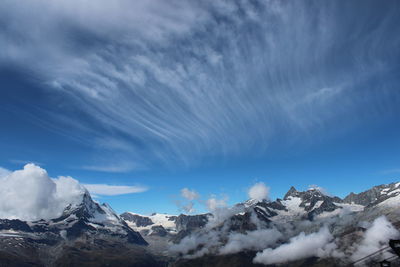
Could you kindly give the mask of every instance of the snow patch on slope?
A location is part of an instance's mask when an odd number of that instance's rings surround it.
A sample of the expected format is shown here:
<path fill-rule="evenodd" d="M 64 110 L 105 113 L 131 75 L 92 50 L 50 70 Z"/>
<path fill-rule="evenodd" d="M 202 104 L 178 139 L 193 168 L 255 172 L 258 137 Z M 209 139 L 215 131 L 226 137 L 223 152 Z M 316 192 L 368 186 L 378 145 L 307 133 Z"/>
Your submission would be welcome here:
<path fill-rule="evenodd" d="M 159 213 L 155 213 L 149 216 L 145 215 L 143 215 L 131 212 L 127 212 L 133 215 L 137 215 L 143 217 L 150 218 L 153 223 L 153 224 L 145 226 L 141 226 L 139 227 L 133 222 L 127 220 L 126 223 L 133 229 L 137 231 L 145 230 L 149 230 L 154 226 L 161 226 L 170 231 L 176 231 L 176 225 L 174 220 L 170 220 L 171 217 L 175 217 L 175 215 L 163 214 Z"/>

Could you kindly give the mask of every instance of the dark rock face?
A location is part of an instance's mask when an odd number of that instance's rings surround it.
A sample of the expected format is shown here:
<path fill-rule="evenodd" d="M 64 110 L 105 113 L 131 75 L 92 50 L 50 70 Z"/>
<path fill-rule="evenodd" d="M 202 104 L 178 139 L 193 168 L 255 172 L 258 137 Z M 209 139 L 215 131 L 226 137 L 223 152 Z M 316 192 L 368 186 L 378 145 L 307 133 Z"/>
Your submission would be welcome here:
<path fill-rule="evenodd" d="M 284 210 L 286 209 L 281 203 L 277 202 L 271 202 L 261 201 L 263 202 L 258 202 L 257 204 L 253 206 L 253 209 L 257 215 L 258 218 L 263 221 L 269 221 L 269 217 L 270 218 L 279 214 L 274 210 Z"/>
<path fill-rule="evenodd" d="M 122 214 L 121 213 L 120 217 L 127 221 L 129 221 L 135 223 L 137 227 L 143 227 L 151 225 L 155 224 L 154 223 L 150 218 L 126 212 Z"/>
<path fill-rule="evenodd" d="M 353 203 L 366 206 L 367 205 L 377 200 L 380 194 L 381 190 L 381 188 L 374 187 L 374 188 L 358 194 L 356 194 L 352 192 L 347 196 L 343 200 L 347 203 Z"/>
<path fill-rule="evenodd" d="M 115 246 L 115 244 L 100 244 L 89 245 L 85 243 L 77 243 L 72 246 L 64 247 L 61 254 L 57 259 L 52 266 L 63 267 L 77 266 L 82 267 L 104 266 L 117 267 L 128 267 L 132 266 L 145 267 L 167 267 L 168 265 L 167 261 L 160 260 L 155 257 L 142 248 L 134 247 L 126 247 L 122 245 Z"/>
<path fill-rule="evenodd" d="M 382 185 L 376 186 L 366 191 L 362 192 L 358 194 L 353 193 L 353 192 L 344 198 L 344 203 L 352 203 L 370 207 L 380 203 L 392 197 L 397 196 L 400 192 L 400 183 L 390 183 L 392 184 Z"/>
<path fill-rule="evenodd" d="M 0 219 L 0 230 L 10 230 L 28 232 L 32 232 L 32 230 L 29 225 L 25 222 L 18 220 L 14 219 L 12 220 L 4 219 Z"/>
<path fill-rule="evenodd" d="M 247 212 L 242 215 L 241 214 L 237 214 L 233 216 L 229 219 L 230 226 L 229 231 L 232 231 L 239 232 L 243 233 L 247 231 L 252 231 L 257 229 L 257 227 L 251 220 L 251 213 L 249 212 Z"/>
<path fill-rule="evenodd" d="M 151 227 L 151 231 L 150 235 L 155 236 L 157 236 L 164 237 L 168 235 L 168 233 L 164 227 L 160 225 L 156 225 Z"/>
<path fill-rule="evenodd" d="M 147 251 L 143 246 L 131 245 L 113 240 L 103 240 L 99 239 L 89 240 L 79 240 L 62 244 L 55 244 L 38 243 L 32 239 L 19 237 L 0 238 L 0 266 L 39 266 L 43 267 L 76 266 L 144 266 L 158 267 L 167 266 L 167 262 L 156 258 Z"/>
<path fill-rule="evenodd" d="M 190 231 L 198 229 L 204 227 L 208 221 L 208 216 L 207 214 L 193 215 L 186 215 L 182 214 L 177 217 L 175 222 L 177 231 Z"/>
<path fill-rule="evenodd" d="M 291 186 L 291 187 L 287 193 L 285 194 L 284 199 L 285 200 L 287 200 L 290 196 L 294 197 L 295 195 L 296 197 L 299 192 L 298 192 L 295 187 Z"/>
<path fill-rule="evenodd" d="M 316 216 L 324 212 L 330 212 L 342 208 L 334 203 L 341 203 L 344 201 L 338 197 L 334 196 L 328 196 L 323 193 L 317 189 L 312 189 L 302 192 L 297 191 L 294 187 L 291 187 L 289 191 L 286 194 L 284 198 L 286 201 L 292 197 L 297 197 L 301 199 L 300 207 L 303 207 L 307 214 L 307 218 L 311 220 Z"/>
<path fill-rule="evenodd" d="M 182 239 L 191 234 L 202 229 L 207 223 L 211 214 L 190 215 L 186 215 L 182 214 L 178 216 L 177 216 L 175 220 L 177 234 L 170 236 L 170 241 L 174 243 L 179 243 Z"/>
<path fill-rule="evenodd" d="M 276 210 L 287 210 L 287 208 L 283 205 L 281 201 L 282 201 L 281 199 L 277 199 L 276 201 L 266 203 L 268 208 Z"/>
<path fill-rule="evenodd" d="M 307 214 L 307 216 L 309 220 L 313 220 L 314 218 L 314 216 L 318 215 L 324 212 L 331 212 L 342 207 L 340 207 L 336 205 L 329 199 L 325 200 L 324 200 L 321 205 L 317 208 L 314 209 Z"/>

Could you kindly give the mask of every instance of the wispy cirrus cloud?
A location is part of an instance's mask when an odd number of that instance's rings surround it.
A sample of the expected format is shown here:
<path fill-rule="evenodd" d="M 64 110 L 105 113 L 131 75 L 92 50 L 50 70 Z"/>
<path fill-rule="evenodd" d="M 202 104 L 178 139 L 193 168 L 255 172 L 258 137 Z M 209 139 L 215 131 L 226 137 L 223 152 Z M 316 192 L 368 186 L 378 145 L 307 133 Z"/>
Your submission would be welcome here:
<path fill-rule="evenodd" d="M 138 169 L 137 165 L 131 162 L 127 161 L 123 162 L 111 163 L 109 163 L 94 165 L 85 165 L 81 167 L 80 168 L 84 170 L 95 171 L 99 172 L 120 173 L 127 173 L 132 171 Z"/>
<path fill-rule="evenodd" d="M 391 174 L 400 174 L 400 168 L 395 168 L 391 169 L 387 169 L 380 172 L 380 173 L 384 175 Z"/>
<path fill-rule="evenodd" d="M 373 31 L 364 32 L 371 19 L 370 11 L 378 4 L 371 1 L 360 7 L 354 3 L 337 2 L 324 5 L 317 2 L 311 6 L 305 1 L 297 1 L 289 4 L 281 1 L 204 1 L 200 2 L 162 1 L 135 1 L 119 0 L 100 5 L 94 2 L 81 0 L 59 1 L 57 5 L 40 0 L 26 2 L 5 0 L 0 5 L 0 22 L 8 21 L 0 31 L 4 41 L 0 50 L 0 63 L 22 65 L 35 71 L 42 78 L 53 101 L 68 104 L 52 105 L 40 116 L 58 125 L 70 136 L 78 136 L 98 150 L 116 150 L 120 156 L 145 165 L 165 163 L 189 165 L 205 156 L 216 155 L 226 157 L 249 153 L 266 153 L 271 145 L 292 140 L 328 136 L 356 126 L 367 118 L 384 116 L 389 108 L 398 105 L 399 92 L 393 89 L 391 71 L 398 62 L 400 40 L 387 35 L 398 23 L 396 11 L 391 8 L 376 14 L 383 17 Z M 95 164 L 87 164 L 86 169 L 116 172 L 125 168 L 100 167 Z M 357 16 L 347 15 L 346 10 L 359 10 Z M 377 86 L 370 86 L 372 78 L 378 79 Z M 357 39 L 351 39 L 356 32 Z"/>

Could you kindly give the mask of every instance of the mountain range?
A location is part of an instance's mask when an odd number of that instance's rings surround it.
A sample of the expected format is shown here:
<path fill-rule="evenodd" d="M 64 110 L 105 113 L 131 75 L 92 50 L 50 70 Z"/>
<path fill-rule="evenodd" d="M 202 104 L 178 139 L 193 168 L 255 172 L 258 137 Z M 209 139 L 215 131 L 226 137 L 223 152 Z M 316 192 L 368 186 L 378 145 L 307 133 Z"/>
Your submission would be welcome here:
<path fill-rule="evenodd" d="M 59 217 L 50 220 L 24 221 L 16 219 L 0 219 L 0 266 L 253 266 L 273 266 L 281 264 L 288 266 L 345 266 L 358 259 L 386 246 L 389 238 L 399 237 L 400 217 L 400 182 L 376 186 L 362 193 L 351 193 L 343 199 L 328 194 L 317 188 L 311 188 L 306 191 L 298 191 L 292 186 L 282 199 L 271 200 L 263 199 L 251 199 L 228 208 L 220 208 L 211 213 L 192 215 L 172 215 L 157 213 L 147 216 L 128 211 L 118 216 L 110 206 L 93 201 L 89 193 L 85 191 L 79 204 L 67 206 Z M 374 257 L 365 260 L 360 264 L 365 264 L 385 258 L 397 258 L 389 249 Z M 376 242 L 370 238 L 379 232 L 379 237 Z"/>

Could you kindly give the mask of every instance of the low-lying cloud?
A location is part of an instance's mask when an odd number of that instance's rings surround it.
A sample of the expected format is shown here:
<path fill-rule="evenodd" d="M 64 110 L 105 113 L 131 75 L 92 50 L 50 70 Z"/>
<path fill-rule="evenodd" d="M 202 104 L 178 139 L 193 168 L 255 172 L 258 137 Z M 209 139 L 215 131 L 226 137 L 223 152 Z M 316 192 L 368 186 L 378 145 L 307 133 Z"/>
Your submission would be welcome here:
<path fill-rule="evenodd" d="M 236 253 L 245 250 L 258 250 L 263 249 L 267 247 L 276 243 L 283 235 L 277 229 L 273 228 L 271 229 L 265 229 L 246 232 L 245 234 L 239 233 L 231 233 L 228 238 L 228 242 L 220 249 L 220 254 L 227 254 Z"/>
<path fill-rule="evenodd" d="M 351 259 L 355 261 L 364 257 L 387 246 L 390 239 L 396 239 L 400 237 L 400 232 L 389 222 L 385 216 L 381 216 L 374 220 L 370 227 L 366 231 L 361 242 L 356 246 L 355 251 L 352 255 Z M 391 254 L 384 253 L 386 254 L 381 255 L 383 259 L 388 258 Z"/>
<path fill-rule="evenodd" d="M 334 239 L 327 226 L 321 228 L 318 232 L 312 233 L 307 235 L 303 232 L 289 240 L 289 243 L 284 244 L 274 249 L 269 248 L 257 254 L 253 261 L 255 263 L 270 264 L 283 263 L 295 260 L 314 256 L 319 257 L 326 257 L 330 255 L 334 252 L 337 247 L 333 241 Z"/>

